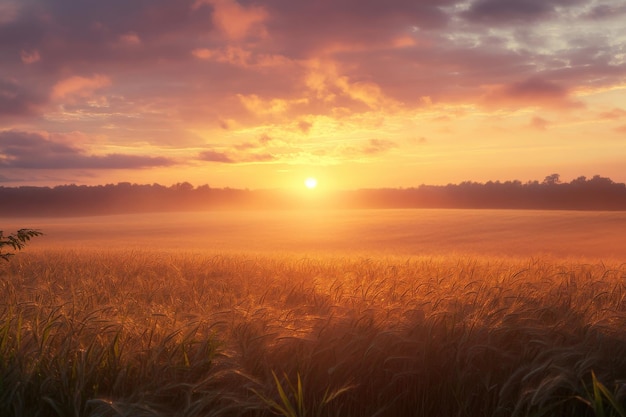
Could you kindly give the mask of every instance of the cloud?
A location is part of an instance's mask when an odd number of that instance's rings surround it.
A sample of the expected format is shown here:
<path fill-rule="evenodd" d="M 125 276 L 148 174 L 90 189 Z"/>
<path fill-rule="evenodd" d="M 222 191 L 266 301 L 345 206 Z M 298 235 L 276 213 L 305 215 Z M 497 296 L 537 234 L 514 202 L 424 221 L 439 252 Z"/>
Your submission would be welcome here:
<path fill-rule="evenodd" d="M 620 4 L 598 4 L 582 16 L 585 18 L 594 20 L 598 20 L 619 19 L 621 16 L 626 15 L 626 5 Z"/>
<path fill-rule="evenodd" d="M 259 147 L 260 146 L 256 143 L 250 142 L 245 142 L 245 143 L 234 145 L 234 148 L 240 151 L 243 151 L 251 149 L 255 149 Z"/>
<path fill-rule="evenodd" d="M 232 163 L 236 162 L 227 155 L 227 154 L 220 152 L 212 150 L 208 150 L 200 153 L 197 158 L 200 160 L 209 162 Z"/>
<path fill-rule="evenodd" d="M 52 91 L 52 99 L 61 99 L 73 96 L 78 97 L 90 97 L 95 91 L 111 85 L 111 80 L 105 76 L 97 74 L 91 77 L 71 76 L 60 81 L 55 84 Z"/>
<path fill-rule="evenodd" d="M 19 11 L 19 7 L 16 1 L 7 0 L 0 3 L 0 25 L 6 24 L 12 22 L 17 18 Z"/>
<path fill-rule="evenodd" d="M 206 150 L 197 155 L 197 159 L 202 161 L 211 162 L 224 163 L 228 164 L 243 163 L 268 162 L 277 160 L 277 157 L 267 152 L 257 153 L 259 152 L 247 152 L 247 151 L 258 148 L 258 145 L 251 143 L 244 143 L 244 144 L 233 146 L 234 150 L 231 152 L 224 152 L 212 150 Z"/>
<path fill-rule="evenodd" d="M 621 109 L 616 107 L 608 111 L 601 112 L 599 115 L 600 118 L 608 120 L 616 120 L 624 118 L 626 118 L 626 110 Z"/>
<path fill-rule="evenodd" d="M 556 8 L 560 6 L 572 6 L 576 4 L 584 2 L 584 0 L 477 0 L 472 3 L 467 11 L 463 12 L 464 17 L 471 21 L 480 22 L 486 22 L 499 24 L 518 23 L 529 23 L 536 20 L 548 18 L 556 13 Z"/>
<path fill-rule="evenodd" d="M 264 7 L 254 5 L 247 7 L 243 6 L 235 0 L 197 0 L 193 8 L 197 8 L 202 4 L 210 4 L 213 8 L 213 21 L 218 28 L 231 40 L 240 40 L 250 36 L 264 37 L 266 33 L 263 23 L 267 18 L 268 14 Z"/>
<path fill-rule="evenodd" d="M 71 147 L 67 154 L 84 161 L 106 165 L 156 162 L 124 159 L 120 154 L 103 157 L 110 145 L 138 146 L 131 153 L 141 153 L 141 146 L 176 147 L 182 154 L 188 145 L 196 157 L 207 162 L 245 163 L 273 161 L 296 163 L 323 154 L 334 161 L 374 160 L 376 154 L 395 158 L 394 141 L 406 143 L 411 135 L 432 137 L 430 147 L 437 147 L 436 138 L 450 134 L 433 121 L 446 114 L 459 131 L 497 113 L 537 107 L 550 112 L 522 114 L 523 122 L 537 128 L 545 127 L 544 119 L 559 121 L 550 127 L 556 132 L 567 124 L 558 112 L 568 111 L 573 121 L 599 117 L 624 123 L 611 101 L 624 81 L 626 32 L 622 23 L 622 0 L 406 0 L 262 1 L 240 0 L 110 0 L 92 3 L 72 0 L 2 0 L 0 14 L 0 118 L 5 129 L 56 132 L 79 131 L 95 142 L 88 149 L 81 139 L 58 141 L 54 135 L 41 135 L 46 141 Z M 276 140 L 264 144 L 257 138 L 266 131 Z M 60 151 L 49 150 L 48 158 L 60 158 Z M 450 109 L 465 109 L 462 118 Z M 590 111 L 576 113 L 586 102 Z M 521 119 L 508 118 L 517 129 Z M 604 123 L 602 129 L 611 130 L 612 124 Z"/>
<path fill-rule="evenodd" d="M 0 166 L 6 168 L 39 169 L 131 169 L 168 166 L 173 165 L 174 161 L 168 158 L 121 154 L 89 155 L 81 148 L 60 142 L 56 142 L 38 133 L 33 133 L 10 130 L 11 131 L 0 131 Z"/>
<path fill-rule="evenodd" d="M 350 76 L 343 74 L 336 61 L 326 59 L 312 59 L 307 62 L 308 71 L 305 77 L 305 82 L 310 91 L 317 99 L 327 103 L 338 102 L 342 99 L 351 101 L 362 104 L 371 109 L 378 109 L 384 106 L 389 109 L 398 105 L 396 101 L 386 96 L 381 86 L 374 82 L 365 80 L 354 80 Z"/>
<path fill-rule="evenodd" d="M 248 155 L 240 160 L 240 162 L 269 162 L 277 160 L 277 158 L 273 155 L 269 153 L 264 153 L 260 154 L 252 154 Z"/>
<path fill-rule="evenodd" d="M 535 115 L 530 122 L 530 127 L 539 130 L 545 130 L 549 127 L 550 123 L 549 121 L 543 118 L 536 116 Z"/>
<path fill-rule="evenodd" d="M 313 52 L 333 50 L 333 45 L 359 45 L 363 46 L 385 44 L 392 45 L 394 41 L 405 36 L 410 28 L 415 27 L 427 30 L 443 29 L 450 21 L 452 16 L 443 10 L 444 6 L 453 6 L 459 0 L 434 0 L 430 1 L 396 0 L 383 1 L 371 0 L 339 0 L 319 2 L 313 1 L 286 1 L 269 2 L 268 12 L 272 18 L 267 21 L 268 32 L 281 44 L 289 56 L 302 58 L 311 56 Z"/>
<path fill-rule="evenodd" d="M 120 35 L 119 38 L 119 45 L 125 47 L 134 47 L 139 46 L 143 43 L 142 42 L 140 38 L 136 33 L 132 32 L 128 32 L 128 33 Z"/>
<path fill-rule="evenodd" d="M 299 121 L 298 124 L 298 128 L 301 132 L 306 134 L 309 133 L 309 132 L 313 125 L 314 124 L 306 121 Z"/>
<path fill-rule="evenodd" d="M 41 58 L 39 52 L 35 49 L 36 50 L 28 51 L 22 50 L 20 53 L 20 57 L 23 63 L 26 64 L 32 64 L 36 62 L 40 61 Z"/>
<path fill-rule="evenodd" d="M 0 117 L 5 116 L 17 116 L 30 115 L 36 113 L 40 105 L 44 102 L 43 98 L 23 87 L 17 81 L 0 78 Z"/>
<path fill-rule="evenodd" d="M 488 88 L 488 93 L 484 98 L 484 102 L 487 106 L 506 107 L 538 107 L 569 108 L 582 107 L 581 103 L 570 98 L 568 89 L 557 84 L 543 79 L 539 77 L 532 77 L 518 82 L 514 82 L 507 85 L 491 87 Z"/>
<path fill-rule="evenodd" d="M 614 129 L 615 132 L 623 134 L 626 134 L 626 125 L 622 125 L 617 127 Z"/>
<path fill-rule="evenodd" d="M 290 108 L 294 106 L 308 103 L 307 98 L 301 98 L 290 100 L 276 98 L 267 100 L 261 98 L 255 94 L 248 95 L 238 94 L 238 97 L 243 105 L 253 114 L 262 116 L 285 113 Z"/>

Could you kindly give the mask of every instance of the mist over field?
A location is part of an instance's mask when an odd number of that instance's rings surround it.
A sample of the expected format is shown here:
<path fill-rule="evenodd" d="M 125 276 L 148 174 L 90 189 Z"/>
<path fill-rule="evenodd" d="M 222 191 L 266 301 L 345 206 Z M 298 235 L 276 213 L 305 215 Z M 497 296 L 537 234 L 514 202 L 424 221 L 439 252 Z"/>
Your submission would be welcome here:
<path fill-rule="evenodd" d="M 31 218 L 5 219 L 3 225 L 8 230 L 26 226 L 44 231 L 46 235 L 33 241 L 30 249 L 55 247 L 105 249 L 125 247 L 138 249 L 161 250 L 183 249 L 187 251 L 322 254 L 340 256 L 353 254 L 372 255 L 457 255 L 534 257 L 549 256 L 600 259 L 626 259 L 624 232 L 626 228 L 626 212 L 492 210 L 434 209 L 407 209 L 401 210 L 220 211 L 177 213 L 161 213 L 65 218 Z"/>

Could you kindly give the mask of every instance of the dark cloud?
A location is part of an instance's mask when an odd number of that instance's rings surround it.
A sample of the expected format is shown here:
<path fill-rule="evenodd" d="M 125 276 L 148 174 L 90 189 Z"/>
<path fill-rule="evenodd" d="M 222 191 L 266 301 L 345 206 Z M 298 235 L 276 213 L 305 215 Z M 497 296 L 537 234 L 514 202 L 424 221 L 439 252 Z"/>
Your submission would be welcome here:
<path fill-rule="evenodd" d="M 16 82 L 11 80 L 0 78 L 0 117 L 7 115 L 12 116 L 28 115 L 36 113 L 38 106 L 44 102 L 44 99 L 36 94 L 29 91 Z"/>
<path fill-rule="evenodd" d="M 602 20 L 609 19 L 620 18 L 620 16 L 626 15 L 626 5 L 617 5 L 601 4 L 592 8 L 590 11 L 583 15 L 584 18 L 595 20 Z"/>
<path fill-rule="evenodd" d="M 213 30 L 211 17 L 212 9 L 208 6 L 194 7 L 195 0 L 170 1 L 166 0 L 127 0 L 87 1 L 61 0 L 50 1 L 34 0 L 23 4 L 18 18 L 8 24 L 0 25 L 0 45 L 5 47 L 14 60 L 19 60 L 21 50 L 36 51 L 43 57 L 41 66 L 48 71 L 67 70 L 67 64 L 85 67 L 87 62 L 93 65 L 105 63 L 118 67 L 142 63 L 182 59 L 188 55 L 187 47 L 181 48 L 183 40 L 189 46 L 189 41 L 207 34 Z"/>
<path fill-rule="evenodd" d="M 0 136 L 0 166 L 7 168 L 38 169 L 130 169 L 169 166 L 175 163 L 166 157 L 155 157 L 119 154 L 109 154 L 101 156 L 95 155 L 89 155 L 83 150 L 78 147 L 50 140 L 39 134 L 16 131 L 1 131 Z"/>
<path fill-rule="evenodd" d="M 377 0 L 298 1 L 286 0 L 278 0 L 268 4 L 272 19 L 267 23 L 270 31 L 274 34 L 291 56 L 299 57 L 324 48 L 333 43 L 355 43 L 366 44 L 386 42 L 401 34 L 406 34 L 409 28 L 414 27 L 429 29 L 443 28 L 452 17 L 443 11 L 441 7 L 455 4 L 459 0 L 434 0 L 430 1 L 398 0 L 383 1 Z"/>
<path fill-rule="evenodd" d="M 547 18 L 554 15 L 557 6 L 573 6 L 585 1 L 583 0 L 477 0 L 472 3 L 470 7 L 463 15 L 467 20 L 478 22 L 486 22 L 498 24 L 519 23 L 529 23 L 540 19 Z"/>
<path fill-rule="evenodd" d="M 21 11 L 15 19 L 4 24 L 0 23 L 0 46 L 5 50 L 10 50 L 14 48 L 21 48 L 38 44 L 45 37 L 47 24 L 42 14 L 37 12 L 38 7 L 33 4 L 32 9 L 27 6 L 23 5 Z"/>
<path fill-rule="evenodd" d="M 556 84 L 542 79 L 538 77 L 534 77 L 512 84 L 505 89 L 504 94 L 512 97 L 527 98 L 533 99 L 536 98 L 564 98 L 567 94 L 567 90 Z"/>
<path fill-rule="evenodd" d="M 553 82 L 545 80 L 539 77 L 532 77 L 522 81 L 509 84 L 490 92 L 485 98 L 485 104 L 498 107 L 507 107 L 511 106 L 520 107 L 528 106 L 537 107 L 570 108 L 581 107 L 581 103 L 570 98 L 568 89 L 565 88 Z"/>

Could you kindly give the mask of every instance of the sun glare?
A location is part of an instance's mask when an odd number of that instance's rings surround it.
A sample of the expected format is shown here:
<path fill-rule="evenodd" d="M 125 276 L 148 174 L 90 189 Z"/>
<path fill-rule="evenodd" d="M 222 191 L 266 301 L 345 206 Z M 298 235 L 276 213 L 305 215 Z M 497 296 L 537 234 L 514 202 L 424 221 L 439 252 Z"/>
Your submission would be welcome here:
<path fill-rule="evenodd" d="M 317 187 L 318 183 L 317 179 L 312 177 L 308 177 L 304 182 L 305 186 L 309 189 L 313 189 Z"/>

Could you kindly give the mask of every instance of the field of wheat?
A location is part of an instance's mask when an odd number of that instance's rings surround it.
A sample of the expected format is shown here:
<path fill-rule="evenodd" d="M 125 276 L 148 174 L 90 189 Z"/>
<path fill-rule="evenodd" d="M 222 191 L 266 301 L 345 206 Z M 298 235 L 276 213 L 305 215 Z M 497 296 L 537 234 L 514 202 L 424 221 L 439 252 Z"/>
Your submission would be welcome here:
<path fill-rule="evenodd" d="M 495 257 L 433 256 L 311 256 L 125 249 L 47 249 L 32 247 L 0 265 L 0 415 L 13 416 L 347 416 L 594 416 L 625 415 L 626 377 L 626 265 L 534 258 L 519 260 Z"/>

